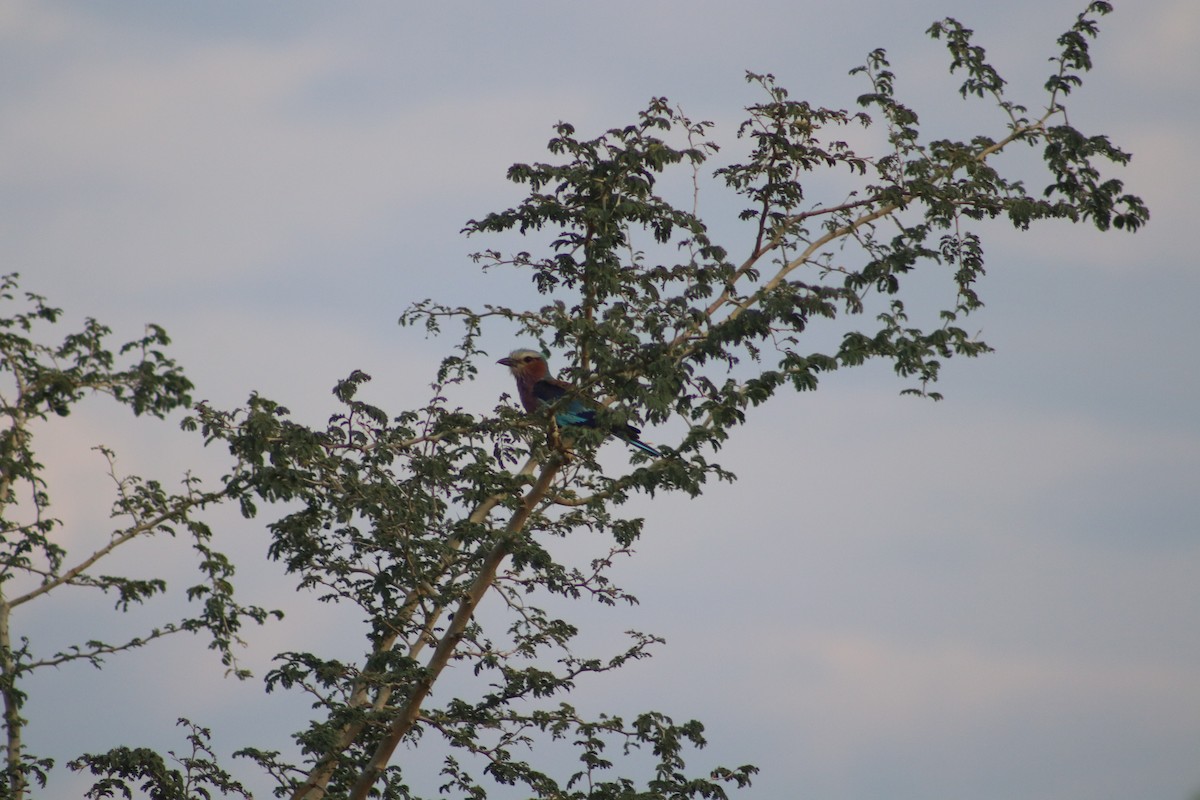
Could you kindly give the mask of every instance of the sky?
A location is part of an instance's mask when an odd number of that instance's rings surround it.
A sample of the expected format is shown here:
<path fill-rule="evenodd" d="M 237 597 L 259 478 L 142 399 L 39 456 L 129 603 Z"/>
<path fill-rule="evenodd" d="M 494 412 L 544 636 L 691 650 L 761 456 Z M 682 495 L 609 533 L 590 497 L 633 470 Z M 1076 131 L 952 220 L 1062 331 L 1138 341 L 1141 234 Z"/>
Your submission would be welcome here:
<path fill-rule="evenodd" d="M 1200 789 L 1200 342 L 1199 279 L 1190 238 L 1196 212 L 1200 6 L 1192 0 L 1119 1 L 1092 50 L 1097 66 L 1070 101 L 1071 123 L 1133 152 L 1131 165 L 1114 173 L 1150 205 L 1152 222 L 1135 236 L 1055 223 L 1020 234 L 997 226 L 982 229 L 989 264 L 976 323 L 996 353 L 945 366 L 940 404 L 898 396 L 903 385 L 883 366 L 830 374 L 815 393 L 776 396 L 721 451 L 739 480 L 697 498 L 659 497 L 644 506 L 647 533 L 617 575 L 642 604 L 594 620 L 602 638 L 634 626 L 667 639 L 654 658 L 580 687 L 572 703 L 631 712 L 647 706 L 706 722 L 709 746 L 695 763 L 757 764 L 762 772 L 740 797 L 851 800 L 1189 798 Z M 928 135 L 1000 130 L 994 112 L 958 99 L 943 51 L 923 31 L 947 14 L 975 29 L 1017 98 L 1036 106 L 1055 40 L 1084 4 L 1064 0 L 848 2 L 381 3 L 6 0 L 0 7 L 0 265 L 77 322 L 91 315 L 132 339 L 147 321 L 163 324 L 200 397 L 229 408 L 257 390 L 317 424 L 332 410 L 329 388 L 356 367 L 375 376 L 366 398 L 396 410 L 420 405 L 446 343 L 395 323 L 405 306 L 426 296 L 456 304 L 541 302 L 521 279 L 477 270 L 462 225 L 521 196 L 503 177 L 510 163 L 543 160 L 554 123 L 566 119 L 587 135 L 630 122 L 651 97 L 667 96 L 731 147 L 743 107 L 761 100 L 743 73 L 771 71 L 796 99 L 849 108 L 864 87 L 846 74 L 874 47 L 888 48 L 901 96 L 920 112 Z M 29 747 L 61 759 L 123 743 L 179 748 L 178 715 L 212 728 L 221 754 L 297 727 L 306 702 L 226 678 L 200 641 L 179 640 L 90 669 L 66 667 L 31 683 Z M 132 422 L 97 400 L 39 435 L 67 545 L 82 553 L 104 534 L 109 491 L 94 443 L 114 446 L 125 470 L 166 480 L 188 468 L 219 471 L 222 460 L 168 423 Z M 260 677 L 277 650 L 352 640 L 340 612 L 293 594 L 286 577 L 261 564 L 266 534 L 231 517 L 220 518 L 224 546 L 244 562 L 252 600 L 298 610 L 260 634 L 244 656 Z M 62 596 L 31 610 L 16 625 L 47 649 L 119 622 L 89 598 Z M 511 386 L 499 367 L 463 394 L 469 409 L 485 414 Z M 58 768 L 47 796 L 79 797 L 87 783 Z M 150 544 L 125 566 L 173 558 L 167 542 Z M 496 358 L 517 345 L 500 329 L 481 343 Z M 700 213 L 726 211 L 715 188 L 700 197 Z M 265 797 L 267 783 L 236 761 L 238 775 Z"/>

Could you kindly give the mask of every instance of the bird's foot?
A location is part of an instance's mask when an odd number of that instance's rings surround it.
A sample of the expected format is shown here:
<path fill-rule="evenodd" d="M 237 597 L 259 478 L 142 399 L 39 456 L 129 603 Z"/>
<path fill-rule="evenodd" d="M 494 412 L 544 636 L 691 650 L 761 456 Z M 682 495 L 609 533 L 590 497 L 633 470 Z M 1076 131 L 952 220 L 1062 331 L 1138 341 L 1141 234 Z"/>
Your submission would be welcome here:
<path fill-rule="evenodd" d="M 556 425 L 551 431 L 549 437 L 549 444 L 552 449 L 559 454 L 564 464 L 569 463 L 574 457 L 574 452 L 564 443 Z"/>

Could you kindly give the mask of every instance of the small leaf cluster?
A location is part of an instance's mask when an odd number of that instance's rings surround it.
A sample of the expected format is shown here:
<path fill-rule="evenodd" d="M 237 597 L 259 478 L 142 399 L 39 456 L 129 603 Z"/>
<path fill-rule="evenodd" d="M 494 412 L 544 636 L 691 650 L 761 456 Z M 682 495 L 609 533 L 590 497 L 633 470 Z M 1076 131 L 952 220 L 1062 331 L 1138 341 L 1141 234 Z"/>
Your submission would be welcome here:
<path fill-rule="evenodd" d="M 211 745 L 211 731 L 181 717 L 176 724 L 188 729 L 187 740 L 191 750 L 181 756 L 170 750 L 168 754 L 179 768 L 172 767 L 153 749 L 142 747 L 133 748 L 122 746 L 101 754 L 85 754 L 69 762 L 68 767 L 77 772 L 88 772 L 95 776 L 103 776 L 83 795 L 90 800 L 119 797 L 132 800 L 135 791 L 151 800 L 210 800 L 216 797 L 238 797 L 251 800 L 252 795 L 219 764 Z"/>

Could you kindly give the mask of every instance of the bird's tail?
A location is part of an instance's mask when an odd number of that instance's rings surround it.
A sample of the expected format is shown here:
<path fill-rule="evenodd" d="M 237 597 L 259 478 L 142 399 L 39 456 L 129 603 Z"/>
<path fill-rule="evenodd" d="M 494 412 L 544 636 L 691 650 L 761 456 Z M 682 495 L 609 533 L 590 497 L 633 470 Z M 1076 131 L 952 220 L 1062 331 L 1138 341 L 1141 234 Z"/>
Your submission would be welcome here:
<path fill-rule="evenodd" d="M 631 445 L 655 458 L 662 458 L 662 453 L 653 447 L 635 438 L 629 438 L 625 440 Z"/>

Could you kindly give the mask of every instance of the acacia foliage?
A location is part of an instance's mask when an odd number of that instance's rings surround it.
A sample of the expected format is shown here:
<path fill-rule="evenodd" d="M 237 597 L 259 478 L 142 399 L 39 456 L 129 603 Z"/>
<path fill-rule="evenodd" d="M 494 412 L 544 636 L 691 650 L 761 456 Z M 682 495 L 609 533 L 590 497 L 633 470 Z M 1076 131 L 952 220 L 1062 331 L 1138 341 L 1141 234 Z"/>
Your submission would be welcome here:
<path fill-rule="evenodd" d="M 1090 67 L 1089 42 L 1110 4 L 1093 1 L 1061 38 L 1036 112 L 1009 98 L 1008 87 L 967 28 L 948 18 L 928 30 L 946 45 L 964 99 L 1000 109 L 1001 128 L 962 140 L 925 136 L 916 112 L 901 102 L 885 51 L 875 50 L 855 72 L 865 83 L 856 110 L 819 108 L 794 98 L 768 74 L 747 76 L 763 95 L 736 133 L 747 145 L 747 156 L 717 169 L 703 190 L 729 192 L 741 205 L 739 234 L 721 244 L 703 219 L 659 190 L 666 173 L 701 176 L 718 146 L 712 125 L 691 120 L 660 97 L 628 124 L 585 139 L 568 123 L 557 124 L 546 162 L 513 165 L 507 177 L 528 190 L 521 203 L 467 223 L 470 236 L 523 234 L 538 246 L 510 254 L 489 248 L 476 256 L 485 268 L 525 271 L 542 299 L 529 307 L 454 308 L 423 300 L 406 309 L 400 321 L 436 333 L 460 324 L 461 335 L 440 367 L 427 406 L 394 414 L 357 399 L 367 375 L 356 371 L 334 389 L 340 406 L 325 428 L 300 425 L 281 404 L 255 394 L 240 410 L 201 408 L 188 424 L 235 456 L 226 487 L 248 516 L 281 502 L 269 552 L 307 589 L 367 623 L 362 653 L 281 652 L 265 686 L 306 692 L 315 708 L 311 724 L 297 734 L 298 756 L 267 747 L 241 751 L 275 777 L 281 797 L 430 797 L 430 789 L 411 783 L 434 751 L 441 762 L 441 792 L 482 798 L 498 784 L 538 798 L 720 797 L 751 780 L 753 766 L 687 768 L 704 728 L 650 711 L 630 717 L 580 714 L 565 698 L 587 677 L 647 656 L 657 637 L 632 631 L 627 649 L 603 658 L 577 653 L 577 625 L 549 611 L 566 599 L 612 604 L 637 602 L 608 577 L 614 559 L 630 554 L 643 522 L 621 508 L 635 494 L 701 493 L 707 480 L 733 477 L 714 459 L 722 444 L 757 406 L 782 389 L 813 390 L 823 374 L 881 358 L 912 383 L 906 391 L 928 396 L 946 358 L 984 354 L 989 346 L 963 326 L 981 304 L 978 283 L 985 270 L 980 225 L 1004 219 L 1020 230 L 1050 218 L 1134 231 L 1149 218 L 1143 203 L 1103 170 L 1130 157 L 1103 136 L 1084 134 L 1067 123 L 1065 102 Z M 462 409 L 446 398 L 499 354 L 482 352 L 481 336 L 496 324 L 565 356 L 564 376 L 601 401 L 601 430 L 546 437 L 547 417 L 525 417 L 504 401 L 486 416 Z M 628 421 L 674 432 L 660 460 L 633 453 L 627 471 L 602 470 L 595 457 L 604 424 Z M 996 154 L 1019 145 L 1041 150 L 1042 188 L 1032 190 L 995 167 Z M 948 299 L 926 320 L 911 315 L 911 281 L 919 271 L 944 283 Z M 808 188 L 827 170 L 853 180 L 844 196 L 814 199 Z M 850 126 L 880 132 L 878 151 L 862 153 L 845 142 Z M 440 691 L 449 664 L 477 680 Z M 564 538 L 600 544 L 590 561 Z M 812 346 L 826 329 L 838 333 L 829 347 Z M 476 613 L 485 599 L 493 608 L 486 625 Z M 645 753 L 624 765 L 619 754 Z"/>
<path fill-rule="evenodd" d="M 55 515 L 54 492 L 35 446 L 47 429 L 91 395 L 102 395 L 138 416 L 162 417 L 191 403 L 192 384 L 165 350 L 170 341 L 162 327 L 148 324 L 144 336 L 112 348 L 110 328 L 90 318 L 79 329 L 54 342 L 50 328 L 60 322 L 62 311 L 31 292 L 18 297 L 18 275 L 0 276 L 0 459 L 0 699 L 3 703 L 4 755 L 0 797 L 15 800 L 28 796 L 34 784 L 45 788 L 54 759 L 28 750 L 25 734 L 30 722 L 24 716 L 29 678 L 79 661 L 100 668 L 112 656 L 141 648 L 158 639 L 184 632 L 206 635 L 226 667 L 242 677 L 233 649 L 244 622 L 264 622 L 272 612 L 239 603 L 233 593 L 234 564 L 212 545 L 212 532 L 198 511 L 225 498 L 225 489 L 206 490 L 194 476 L 185 476 L 179 491 L 171 491 L 158 481 L 118 473 L 115 452 L 104 444 L 94 447 L 104 459 L 115 490 L 107 536 L 89 537 L 86 530 L 73 530 Z M 26 609 L 52 595 L 105 596 L 118 613 L 152 603 L 168 592 L 164 578 L 112 574 L 112 554 L 131 550 L 150 538 L 177 537 L 189 539 L 196 557 L 197 581 L 183 591 L 192 604 L 183 614 L 163 612 L 141 633 L 106 642 L 97 635 L 55 649 L 44 641 L 55 637 L 22 623 Z M 70 552 L 63 541 L 92 542 L 95 549 Z M 54 721 L 38 720 L 34 722 L 48 728 Z"/>

